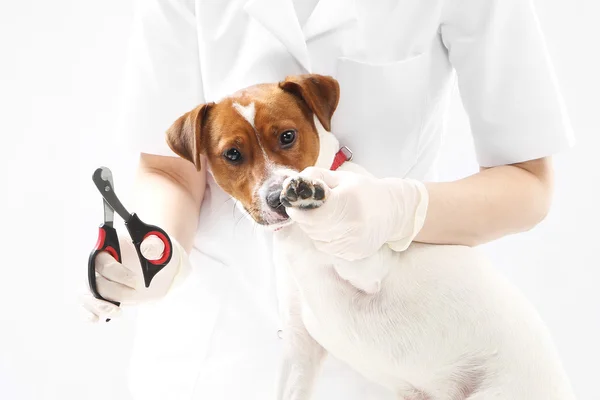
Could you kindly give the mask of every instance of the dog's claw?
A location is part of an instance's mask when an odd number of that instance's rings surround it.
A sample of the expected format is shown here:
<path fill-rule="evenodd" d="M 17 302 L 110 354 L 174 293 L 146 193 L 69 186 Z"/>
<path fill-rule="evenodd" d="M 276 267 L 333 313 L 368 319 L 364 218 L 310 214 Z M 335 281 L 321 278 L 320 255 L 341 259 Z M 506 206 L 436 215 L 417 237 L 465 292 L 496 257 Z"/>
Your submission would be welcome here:
<path fill-rule="evenodd" d="M 287 208 L 288 207 L 292 207 L 292 205 L 288 199 L 284 196 L 281 196 L 280 201 L 283 206 Z"/>

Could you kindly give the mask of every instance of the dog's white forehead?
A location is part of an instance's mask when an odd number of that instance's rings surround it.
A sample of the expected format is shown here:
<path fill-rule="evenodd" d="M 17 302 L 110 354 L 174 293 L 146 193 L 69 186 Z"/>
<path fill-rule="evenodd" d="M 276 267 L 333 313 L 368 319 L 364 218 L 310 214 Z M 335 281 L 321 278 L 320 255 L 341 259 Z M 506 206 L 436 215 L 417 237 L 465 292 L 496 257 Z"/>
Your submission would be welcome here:
<path fill-rule="evenodd" d="M 256 112 L 255 103 L 251 102 L 244 106 L 237 102 L 233 102 L 232 105 L 235 110 L 250 124 L 253 129 L 257 139 L 260 148 L 264 156 L 267 166 L 270 167 L 271 163 L 267 154 L 264 147 L 259 134 L 256 130 L 255 123 L 255 118 Z"/>
<path fill-rule="evenodd" d="M 251 125 L 254 130 L 255 128 L 255 119 L 256 111 L 254 102 L 249 103 L 248 105 L 244 106 L 236 102 L 233 102 L 233 108 Z"/>

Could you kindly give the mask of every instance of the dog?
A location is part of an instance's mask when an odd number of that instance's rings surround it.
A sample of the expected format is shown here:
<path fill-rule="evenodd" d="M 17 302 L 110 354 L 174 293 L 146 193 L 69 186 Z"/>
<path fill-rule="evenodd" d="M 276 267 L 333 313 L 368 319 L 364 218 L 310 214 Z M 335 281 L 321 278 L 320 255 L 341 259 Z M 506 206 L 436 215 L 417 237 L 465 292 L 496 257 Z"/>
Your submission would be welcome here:
<path fill-rule="evenodd" d="M 218 185 L 239 203 L 248 217 L 274 231 L 274 255 L 278 271 L 278 287 L 283 319 L 284 358 L 282 362 L 278 393 L 279 400 L 309 400 L 323 360 L 328 353 L 345 362 L 367 378 L 390 389 L 404 400 L 568 400 L 575 398 L 547 329 L 533 307 L 519 291 L 497 272 L 476 249 L 464 246 L 413 244 L 404 252 L 394 252 L 386 245 L 371 257 L 351 262 L 322 253 L 287 215 L 287 207 L 317 208 L 327 201 L 330 190 L 322 181 L 304 178 L 301 171 L 314 166 L 328 168 L 343 149 L 331 131 L 331 119 L 339 101 L 340 87 L 335 78 L 314 74 L 287 77 L 283 82 L 254 85 L 216 102 L 203 104 L 178 118 L 166 132 L 167 143 L 176 154 L 200 167 L 204 156 L 210 171 Z M 348 160 L 339 169 L 365 175 L 369 172 Z"/>

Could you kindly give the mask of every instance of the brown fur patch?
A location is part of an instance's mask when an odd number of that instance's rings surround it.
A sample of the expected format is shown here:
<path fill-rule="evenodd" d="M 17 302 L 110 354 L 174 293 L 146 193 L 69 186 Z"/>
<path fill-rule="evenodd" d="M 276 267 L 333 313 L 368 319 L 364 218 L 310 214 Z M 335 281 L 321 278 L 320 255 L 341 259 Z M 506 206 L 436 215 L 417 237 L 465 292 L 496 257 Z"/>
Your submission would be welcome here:
<path fill-rule="evenodd" d="M 298 171 L 314 165 L 318 157 L 320 144 L 313 116 L 316 115 L 323 125 L 328 127 L 339 98 L 339 87 L 334 78 L 312 74 L 286 78 L 283 83 L 260 84 L 239 91 L 216 104 L 201 105 L 178 119 L 167 132 L 167 143 L 177 154 L 199 166 L 200 154 L 205 155 L 216 181 L 222 189 L 239 201 L 257 222 L 262 223 L 256 189 L 268 178 L 270 166 L 284 167 Z M 254 103 L 254 127 L 235 109 L 234 102 L 244 107 Z M 291 129 L 296 133 L 295 142 L 288 147 L 280 144 L 280 134 Z M 241 152 L 242 160 L 234 164 L 223 155 L 231 148 Z"/>

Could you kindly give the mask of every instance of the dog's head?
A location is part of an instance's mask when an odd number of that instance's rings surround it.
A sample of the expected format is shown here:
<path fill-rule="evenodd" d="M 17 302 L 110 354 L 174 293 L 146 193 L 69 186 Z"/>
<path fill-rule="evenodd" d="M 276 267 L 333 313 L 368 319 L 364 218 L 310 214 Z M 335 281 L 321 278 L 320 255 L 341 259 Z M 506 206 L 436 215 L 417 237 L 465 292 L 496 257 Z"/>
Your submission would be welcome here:
<path fill-rule="evenodd" d="M 181 157 L 195 164 L 198 171 L 201 167 L 200 156 L 206 157 L 216 183 L 239 202 L 251 217 L 260 224 L 277 226 L 287 223 L 288 217 L 279 200 L 283 182 L 291 171 L 300 171 L 315 164 L 319 155 L 320 144 L 315 117 L 326 130 L 330 130 L 331 119 L 339 101 L 339 86 L 336 80 L 327 76 L 311 74 L 289 77 L 278 83 L 256 85 L 242 90 L 216 103 L 203 104 L 180 117 L 167 131 L 166 138 L 171 149 Z"/>

